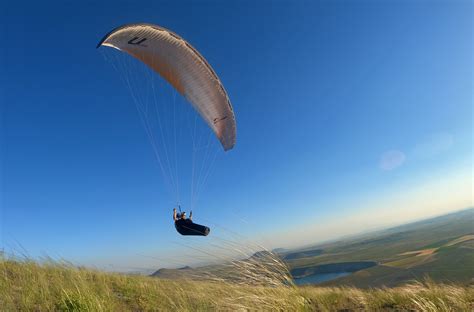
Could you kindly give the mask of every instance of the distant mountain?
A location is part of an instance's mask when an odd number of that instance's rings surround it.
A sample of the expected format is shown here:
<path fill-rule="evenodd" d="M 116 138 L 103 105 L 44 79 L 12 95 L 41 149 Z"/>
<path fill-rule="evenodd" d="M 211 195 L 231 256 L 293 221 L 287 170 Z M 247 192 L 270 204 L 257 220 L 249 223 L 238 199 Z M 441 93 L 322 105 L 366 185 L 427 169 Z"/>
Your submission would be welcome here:
<path fill-rule="evenodd" d="M 312 257 L 317 256 L 323 253 L 323 250 L 321 249 L 315 249 L 311 250 L 307 250 L 303 251 L 286 253 L 287 254 L 282 255 L 284 260 L 291 260 L 303 258 Z"/>
<path fill-rule="evenodd" d="M 274 253 L 270 251 L 264 250 L 262 251 L 258 251 L 253 254 L 249 259 L 254 259 L 265 258 L 270 257 L 276 253 Z"/>
<path fill-rule="evenodd" d="M 282 254 L 288 251 L 287 249 L 283 248 L 276 248 L 271 251 L 278 254 Z"/>
<path fill-rule="evenodd" d="M 193 273 L 193 269 L 188 266 L 186 266 L 181 268 L 175 269 L 170 269 L 162 268 L 156 271 L 149 276 L 171 279 L 188 277 Z"/>
<path fill-rule="evenodd" d="M 223 279 L 236 281 L 248 278 L 255 278 L 256 275 L 251 272 L 256 272 L 260 271 L 265 272 L 262 276 L 267 275 L 282 275 L 277 272 L 279 269 L 278 264 L 285 266 L 279 255 L 270 251 L 264 250 L 262 251 L 258 251 L 244 259 L 229 261 L 218 264 L 215 264 L 193 268 L 187 266 L 176 269 L 170 269 L 162 268 L 154 272 L 149 276 L 170 279 L 175 279 L 182 278 L 196 280 Z M 240 270 L 245 270 L 245 273 L 241 274 Z M 285 270 L 284 274 L 288 274 L 287 270 Z"/>

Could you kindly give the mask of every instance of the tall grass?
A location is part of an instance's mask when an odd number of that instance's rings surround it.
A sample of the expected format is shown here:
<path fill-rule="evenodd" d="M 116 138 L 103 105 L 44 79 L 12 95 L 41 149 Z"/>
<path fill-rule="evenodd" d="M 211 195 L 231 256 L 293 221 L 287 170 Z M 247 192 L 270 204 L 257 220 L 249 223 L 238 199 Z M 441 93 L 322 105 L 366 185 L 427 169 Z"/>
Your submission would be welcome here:
<path fill-rule="evenodd" d="M 195 280 L 215 281 L 223 283 L 229 283 L 233 285 L 250 286 L 268 286 L 272 287 L 289 286 L 293 286 L 293 280 L 287 264 L 281 259 L 279 255 L 271 251 L 260 245 L 252 243 L 244 243 L 233 240 L 227 240 L 222 239 L 217 243 L 197 247 L 191 246 L 185 246 L 195 251 L 193 257 L 196 257 L 196 252 L 203 255 L 202 260 L 208 262 L 214 260 L 214 263 L 193 270 L 186 275 L 180 277 Z"/>
<path fill-rule="evenodd" d="M 168 280 L 142 276 L 133 276 L 74 267 L 67 263 L 50 261 L 40 264 L 30 260 L 0 259 L 0 310 L 5 311 L 196 311 L 218 310 L 223 311 L 253 310 L 280 311 L 369 311 L 392 310 L 438 311 L 472 311 L 474 307 L 474 287 L 436 284 L 429 280 L 391 289 L 373 289 L 365 290 L 347 287 L 336 287 L 332 288 L 308 286 L 298 287 L 283 283 L 266 286 L 237 280 L 223 278 L 206 280 Z M 253 278 L 247 263 L 238 263 Z"/>

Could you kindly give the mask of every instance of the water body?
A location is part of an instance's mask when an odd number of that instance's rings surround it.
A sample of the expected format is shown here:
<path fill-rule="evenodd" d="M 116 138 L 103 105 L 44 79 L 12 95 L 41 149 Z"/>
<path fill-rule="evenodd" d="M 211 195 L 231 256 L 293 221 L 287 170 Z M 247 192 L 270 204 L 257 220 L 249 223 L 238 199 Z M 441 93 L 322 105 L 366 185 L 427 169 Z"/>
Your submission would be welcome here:
<path fill-rule="evenodd" d="M 323 264 L 314 266 L 296 268 L 291 270 L 291 274 L 296 278 L 294 278 L 295 284 L 299 285 L 316 284 L 336 279 L 337 278 L 349 275 L 357 271 L 369 268 L 377 265 L 377 263 L 373 261 L 354 261 L 352 262 L 344 262 Z"/>
<path fill-rule="evenodd" d="M 303 285 L 316 284 L 324 282 L 335 279 L 341 277 L 346 276 L 352 274 L 349 272 L 338 272 L 336 273 L 320 273 L 314 274 L 300 278 L 294 278 L 294 281 L 296 285 Z"/>

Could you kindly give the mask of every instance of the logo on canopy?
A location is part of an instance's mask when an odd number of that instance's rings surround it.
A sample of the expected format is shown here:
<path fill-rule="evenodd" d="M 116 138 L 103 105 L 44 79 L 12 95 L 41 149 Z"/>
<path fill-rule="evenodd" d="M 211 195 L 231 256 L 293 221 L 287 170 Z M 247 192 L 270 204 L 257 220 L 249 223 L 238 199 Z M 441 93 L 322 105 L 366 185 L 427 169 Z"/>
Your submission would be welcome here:
<path fill-rule="evenodd" d="M 128 41 L 128 44 L 135 45 L 137 45 L 145 47 L 147 46 L 143 44 L 142 43 L 147 40 L 147 38 L 141 38 L 140 40 L 140 37 L 134 37 L 134 38 Z"/>

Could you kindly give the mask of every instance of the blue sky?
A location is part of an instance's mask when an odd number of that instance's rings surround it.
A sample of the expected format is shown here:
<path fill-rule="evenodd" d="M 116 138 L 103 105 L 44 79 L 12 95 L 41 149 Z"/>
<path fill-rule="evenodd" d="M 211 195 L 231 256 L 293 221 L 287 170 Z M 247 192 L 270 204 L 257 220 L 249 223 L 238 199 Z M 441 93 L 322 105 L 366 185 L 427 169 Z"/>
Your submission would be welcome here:
<path fill-rule="evenodd" d="M 104 34 L 123 23 L 148 22 L 169 28 L 190 42 L 204 55 L 220 77 L 228 92 L 236 114 L 238 130 L 237 145 L 233 150 L 217 158 L 212 176 L 194 212 L 196 221 L 217 225 L 253 238 L 262 237 L 273 246 L 294 246 L 344 234 L 349 230 L 355 232 L 472 206 L 472 1 L 287 1 L 144 2 L 104 1 L 98 3 L 70 1 L 35 3 L 17 1 L 2 5 L 0 76 L 2 188 L 1 209 L 1 243 L 6 250 L 25 248 L 32 256 L 50 255 L 92 265 L 114 264 L 118 267 L 148 266 L 137 254 L 173 254 L 181 243 L 195 240 L 176 236 L 170 217 L 173 200 L 167 192 L 130 95 L 110 65 L 95 47 Z M 214 226 L 212 234 L 218 237 L 222 232 Z M 325 232 L 299 233 L 303 229 Z"/>

